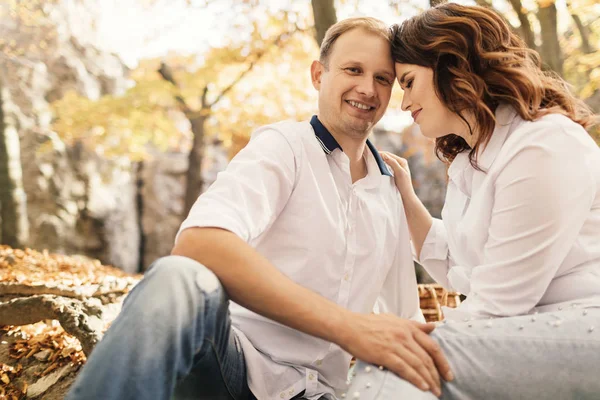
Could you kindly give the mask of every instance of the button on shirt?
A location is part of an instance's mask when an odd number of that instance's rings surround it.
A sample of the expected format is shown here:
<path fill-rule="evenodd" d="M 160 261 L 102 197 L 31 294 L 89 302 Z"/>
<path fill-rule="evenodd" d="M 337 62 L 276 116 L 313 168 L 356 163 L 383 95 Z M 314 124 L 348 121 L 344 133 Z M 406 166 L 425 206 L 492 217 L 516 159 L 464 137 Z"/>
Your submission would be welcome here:
<path fill-rule="evenodd" d="M 435 219 L 422 248 L 419 261 L 437 281 L 467 295 L 467 299 L 456 310 L 444 309 L 446 319 L 455 319 L 521 315 L 537 311 L 543 312 L 557 310 L 574 305 L 600 307 L 600 149 L 585 130 L 567 117 L 557 114 L 547 115 L 533 122 L 523 120 L 511 106 L 501 105 L 496 112 L 497 124 L 489 143 L 478 156 L 478 165 L 486 172 L 478 171 L 470 165 L 467 152 L 459 154 L 449 167 L 449 183 L 441 220 Z"/>
<path fill-rule="evenodd" d="M 289 278 L 301 285 L 346 308 L 359 313 L 371 313 L 376 303 L 380 312 L 391 312 L 405 318 L 423 320 L 419 305 L 408 231 L 402 203 L 389 171 L 372 144 L 368 141 L 364 154 L 368 172 L 366 177 L 352 184 L 349 159 L 334 138 L 315 116 L 310 122 L 282 122 L 261 128 L 253 134 L 249 143 L 218 176 L 216 181 L 197 201 L 179 231 L 191 227 L 219 227 L 233 232 L 251 245 Z M 305 390 L 303 399 L 333 398 L 344 390 L 351 356 L 336 345 L 308 335 L 261 316 L 233 302 L 230 309 L 233 326 L 240 339 L 246 360 L 249 387 L 258 399 L 288 399 Z"/>

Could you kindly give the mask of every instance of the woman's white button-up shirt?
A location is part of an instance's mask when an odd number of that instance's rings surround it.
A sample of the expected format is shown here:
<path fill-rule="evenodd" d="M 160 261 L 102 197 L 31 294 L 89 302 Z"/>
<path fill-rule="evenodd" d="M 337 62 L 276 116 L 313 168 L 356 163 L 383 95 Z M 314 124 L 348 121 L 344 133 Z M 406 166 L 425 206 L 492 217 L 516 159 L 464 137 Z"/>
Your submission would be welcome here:
<path fill-rule="evenodd" d="M 478 155 L 479 172 L 470 164 L 467 153 L 460 153 L 448 168 L 449 182 L 441 220 L 435 219 L 422 248 L 419 261 L 437 281 L 468 296 L 457 310 L 445 309 L 446 318 L 453 319 L 508 316 L 556 310 L 572 306 L 600 306 L 600 148 L 582 127 L 566 117 L 558 114 L 547 115 L 534 122 L 524 121 L 511 106 L 501 105 L 496 112 L 497 125 L 488 144 Z"/>

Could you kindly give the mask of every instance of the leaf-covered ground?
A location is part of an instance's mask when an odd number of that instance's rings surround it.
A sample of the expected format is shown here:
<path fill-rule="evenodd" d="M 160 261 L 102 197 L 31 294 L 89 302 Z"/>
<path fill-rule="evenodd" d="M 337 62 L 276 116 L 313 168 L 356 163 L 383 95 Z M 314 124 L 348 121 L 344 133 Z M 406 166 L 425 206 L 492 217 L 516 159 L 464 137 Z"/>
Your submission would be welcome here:
<path fill-rule="evenodd" d="M 99 261 L 77 256 L 72 257 L 27 249 L 22 250 L 0 245 L 0 399 L 18 400 L 27 399 L 61 400 L 87 357 L 81 343 L 86 343 L 89 351 L 119 312 L 122 299 L 142 276 L 131 276 L 118 269 L 103 265 Z M 80 334 L 81 341 L 75 336 L 66 332 L 61 323 L 70 331 Z"/>

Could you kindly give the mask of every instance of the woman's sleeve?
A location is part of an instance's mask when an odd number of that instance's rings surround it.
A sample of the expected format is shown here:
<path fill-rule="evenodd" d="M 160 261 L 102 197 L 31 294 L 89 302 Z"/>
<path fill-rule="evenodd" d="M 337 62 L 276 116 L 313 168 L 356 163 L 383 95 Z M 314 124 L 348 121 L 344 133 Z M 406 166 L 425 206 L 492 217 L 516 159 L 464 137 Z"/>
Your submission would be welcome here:
<path fill-rule="evenodd" d="M 452 289 L 448 281 L 447 276 L 449 269 L 453 266 L 453 262 L 449 253 L 446 229 L 442 220 L 434 218 L 430 229 L 424 241 L 420 255 L 415 254 L 417 262 L 422 265 L 431 276 L 441 285 L 448 289 Z M 415 252 L 413 248 L 413 253 Z"/>

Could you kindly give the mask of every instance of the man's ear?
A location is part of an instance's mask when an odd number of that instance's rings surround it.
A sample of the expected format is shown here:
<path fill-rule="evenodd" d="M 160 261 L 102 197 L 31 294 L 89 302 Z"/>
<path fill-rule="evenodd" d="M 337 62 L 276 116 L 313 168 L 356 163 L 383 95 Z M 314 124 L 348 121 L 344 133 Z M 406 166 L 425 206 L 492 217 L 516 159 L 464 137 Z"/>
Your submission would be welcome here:
<path fill-rule="evenodd" d="M 320 61 L 316 60 L 312 62 L 311 67 L 311 77 L 313 86 L 316 90 L 320 90 L 321 83 L 321 79 L 324 68 L 323 64 Z"/>

